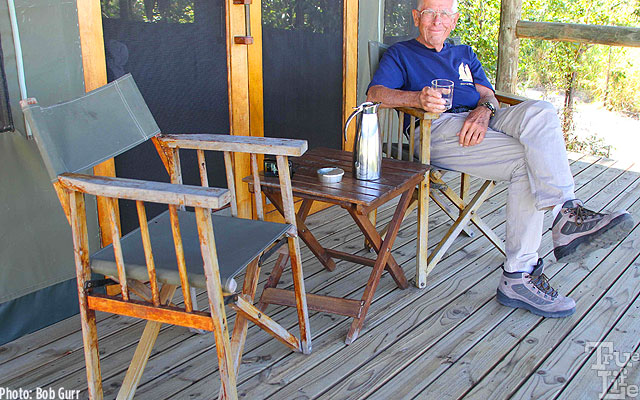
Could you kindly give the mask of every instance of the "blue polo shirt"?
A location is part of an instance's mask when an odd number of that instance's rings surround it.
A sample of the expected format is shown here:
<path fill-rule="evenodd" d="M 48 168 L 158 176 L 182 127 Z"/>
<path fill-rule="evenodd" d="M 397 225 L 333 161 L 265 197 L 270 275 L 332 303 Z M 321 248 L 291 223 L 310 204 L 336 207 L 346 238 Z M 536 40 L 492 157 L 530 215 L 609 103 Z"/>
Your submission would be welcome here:
<path fill-rule="evenodd" d="M 494 90 L 472 48 L 466 45 L 453 45 L 445 43 L 443 49 L 439 52 L 426 47 L 415 39 L 394 44 L 384 53 L 380 61 L 379 66 L 368 88 L 376 85 L 380 85 L 393 89 L 398 89 L 406 91 L 420 91 L 423 87 L 431 85 L 431 81 L 438 78 L 445 78 L 454 82 L 454 90 L 452 107 L 464 106 L 474 109 L 481 97 L 473 85 L 477 83 Z"/>

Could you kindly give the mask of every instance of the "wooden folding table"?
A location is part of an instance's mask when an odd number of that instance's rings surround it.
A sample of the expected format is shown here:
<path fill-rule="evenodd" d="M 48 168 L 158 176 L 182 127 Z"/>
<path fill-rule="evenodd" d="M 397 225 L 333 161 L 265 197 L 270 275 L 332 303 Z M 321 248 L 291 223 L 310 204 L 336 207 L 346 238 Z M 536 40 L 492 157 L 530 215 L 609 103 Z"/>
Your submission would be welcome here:
<path fill-rule="evenodd" d="M 307 294 L 308 309 L 353 317 L 353 321 L 345 342 L 350 345 L 358 336 L 382 274 L 386 268 L 398 286 L 403 289 L 408 288 L 408 282 L 401 268 L 391 255 L 391 251 L 406 209 L 419 182 L 425 179 L 429 166 L 418 163 L 389 159 L 383 159 L 380 179 L 373 181 L 356 180 L 353 176 L 352 153 L 333 149 L 319 148 L 308 151 L 300 158 L 291 158 L 294 172 L 291 181 L 294 196 L 302 198 L 303 202 L 297 213 L 297 222 L 298 234 L 327 270 L 333 271 L 336 267 L 334 259 L 340 259 L 373 267 L 363 295 L 361 299 L 353 299 Z M 338 205 L 347 210 L 377 253 L 377 258 L 373 259 L 322 247 L 304 223 L 314 201 L 320 201 Z M 269 304 L 296 306 L 295 296 L 292 291 L 276 288 L 283 268 L 288 262 L 287 255 L 281 255 L 264 289 L 260 303 L 263 307 Z M 400 195 L 387 235 L 383 239 L 367 216 L 369 212 Z M 279 183 L 278 178 L 261 177 L 261 189 L 280 212 L 284 213 L 279 193 Z M 320 182 L 317 176 L 317 169 L 330 166 L 342 168 L 345 172 L 342 182 L 326 184 Z"/>

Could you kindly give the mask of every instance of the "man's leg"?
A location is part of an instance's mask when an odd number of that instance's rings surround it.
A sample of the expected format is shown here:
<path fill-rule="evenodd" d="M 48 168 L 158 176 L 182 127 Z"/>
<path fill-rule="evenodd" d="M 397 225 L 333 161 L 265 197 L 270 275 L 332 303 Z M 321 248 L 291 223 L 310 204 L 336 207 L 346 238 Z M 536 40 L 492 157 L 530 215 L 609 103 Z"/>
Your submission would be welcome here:
<path fill-rule="evenodd" d="M 478 145 L 467 147 L 459 147 L 457 135 L 467 114 L 444 115 L 432 125 L 431 161 L 433 165 L 468 173 L 482 178 L 509 182 L 507 199 L 506 238 L 506 248 L 507 258 L 504 265 L 504 272 L 497 290 L 497 299 L 503 304 L 511 307 L 524 308 L 538 315 L 550 317 L 562 317 L 570 315 L 575 311 L 575 302 L 571 299 L 558 294 L 550 285 L 543 271 L 542 260 L 538 258 L 537 251 L 540 245 L 544 212 L 536 207 L 537 200 L 532 191 L 531 176 L 526 160 L 525 148 L 517 139 L 489 128 L 483 141 Z"/>
<path fill-rule="evenodd" d="M 536 208 L 536 201 L 531 190 L 528 168 L 526 164 L 524 148 L 517 139 L 491 129 L 487 133 L 485 139 L 476 146 L 460 147 L 456 133 L 460 131 L 467 113 L 459 114 L 444 114 L 432 124 L 431 163 L 435 166 L 467 173 L 485 179 L 509 182 L 507 199 L 506 238 L 505 248 L 507 256 L 505 263 L 505 269 L 510 272 L 531 271 L 538 260 L 538 250 L 542 234 L 543 212 Z"/>
<path fill-rule="evenodd" d="M 584 208 L 583 203 L 575 198 L 573 179 L 568 165 L 564 141 L 556 111 L 550 103 L 542 101 L 527 101 L 515 106 L 498 110 L 490 124 L 492 128 L 516 138 L 523 146 L 530 175 L 531 187 L 536 199 L 536 205 L 539 210 L 555 206 L 554 222 L 552 227 L 555 257 L 559 262 L 573 262 L 582 259 L 590 252 L 613 245 L 625 237 L 634 225 L 631 215 L 623 209 L 609 214 L 598 213 Z"/>

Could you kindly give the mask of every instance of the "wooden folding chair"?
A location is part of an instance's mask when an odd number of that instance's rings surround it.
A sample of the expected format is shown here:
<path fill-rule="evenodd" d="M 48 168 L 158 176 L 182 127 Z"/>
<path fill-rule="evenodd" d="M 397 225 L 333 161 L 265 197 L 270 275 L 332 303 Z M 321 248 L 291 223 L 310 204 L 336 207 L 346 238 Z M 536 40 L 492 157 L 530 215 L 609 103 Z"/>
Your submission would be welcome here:
<path fill-rule="evenodd" d="M 214 332 L 221 380 L 220 398 L 237 399 L 236 378 L 247 331 L 247 324 L 250 320 L 295 351 L 306 353 L 311 352 L 311 341 L 299 248 L 287 158 L 303 154 L 307 148 L 307 141 L 220 135 L 158 135 L 159 130 L 131 76 L 127 75 L 78 99 L 44 108 L 32 98 L 21 103 L 72 229 L 89 396 L 93 399 L 102 399 L 102 392 L 95 310 L 148 320 L 117 399 L 132 399 L 162 324 L 167 323 Z M 87 175 L 79 173 L 140 143 L 152 137 L 164 155 L 174 182 L 180 181 L 179 148 L 196 148 L 203 187 Z M 275 154 L 279 165 L 282 202 L 287 210 L 285 224 L 238 218 L 234 184 L 243 178 L 234 176 L 232 158 L 238 152 L 251 154 L 253 178 L 260 188 L 256 154 Z M 260 257 L 276 244 L 288 245 L 293 274 L 301 338 L 296 337 L 253 305 L 260 268 Z M 89 256 L 84 194 L 94 195 L 106 200 L 113 243 Z M 204 154 L 206 150 L 224 151 L 228 189 L 209 188 Z M 117 199 L 136 201 L 140 227 L 120 238 L 117 217 Z M 120 284 L 121 295 L 102 295 L 95 289 L 107 280 L 91 279 L 94 273 L 105 275 Z M 210 313 L 194 310 L 191 287 L 206 289 Z M 166 203 L 169 209 L 147 222 L 144 202 Z M 225 301 L 237 312 L 231 340 L 228 333 Z M 211 211 L 231 202 L 231 217 L 212 215 Z M 242 290 L 235 292 L 235 279 L 242 271 L 246 271 Z M 181 286 L 183 304 L 171 303 L 173 293 Z M 263 204 L 258 190 L 255 204 Z M 185 206 L 194 208 L 193 212 L 183 210 Z"/>
<path fill-rule="evenodd" d="M 421 288 L 425 287 L 428 274 L 442 258 L 457 237 L 462 233 L 473 237 L 473 232 L 469 227 L 470 221 L 505 256 L 504 243 L 486 223 L 477 215 L 477 210 L 488 198 L 495 185 L 495 181 L 485 180 L 472 198 L 470 192 L 471 175 L 457 171 L 461 176 L 459 194 L 452 190 L 443 179 L 443 172 L 449 170 L 433 165 L 428 178 L 421 184 L 406 212 L 404 217 L 419 207 L 418 247 L 416 279 L 416 285 Z M 408 160 L 412 160 L 430 165 L 430 146 L 431 124 L 439 115 L 412 108 L 398 108 L 394 110 L 389 109 L 381 115 L 380 125 L 382 130 L 383 152 L 387 157 Z M 427 226 L 428 204 L 428 196 L 453 220 L 453 224 L 431 253 L 427 256 L 427 244 L 428 230 Z M 375 41 L 369 41 L 369 57 L 371 76 L 376 72 L 381 57 L 389 46 Z M 507 106 L 517 104 L 527 99 L 504 93 L 495 93 L 501 105 Z M 405 118 L 409 118 L 409 138 L 404 134 L 403 129 Z M 415 134 L 420 138 L 418 149 L 415 149 Z M 443 197 L 449 201 L 453 208 L 444 201 Z M 370 219 L 374 220 L 376 215 L 370 215 Z"/>

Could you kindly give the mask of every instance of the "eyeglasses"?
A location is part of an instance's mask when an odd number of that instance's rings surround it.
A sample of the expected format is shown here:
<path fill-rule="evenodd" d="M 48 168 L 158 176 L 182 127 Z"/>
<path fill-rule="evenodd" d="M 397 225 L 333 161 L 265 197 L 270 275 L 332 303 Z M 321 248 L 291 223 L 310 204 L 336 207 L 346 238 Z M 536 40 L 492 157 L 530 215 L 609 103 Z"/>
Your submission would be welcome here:
<path fill-rule="evenodd" d="M 456 13 L 445 10 L 439 10 L 439 11 L 427 8 L 421 11 L 419 11 L 419 15 L 429 21 L 435 20 L 436 15 L 439 16 L 441 21 L 445 23 L 451 23 Z"/>

